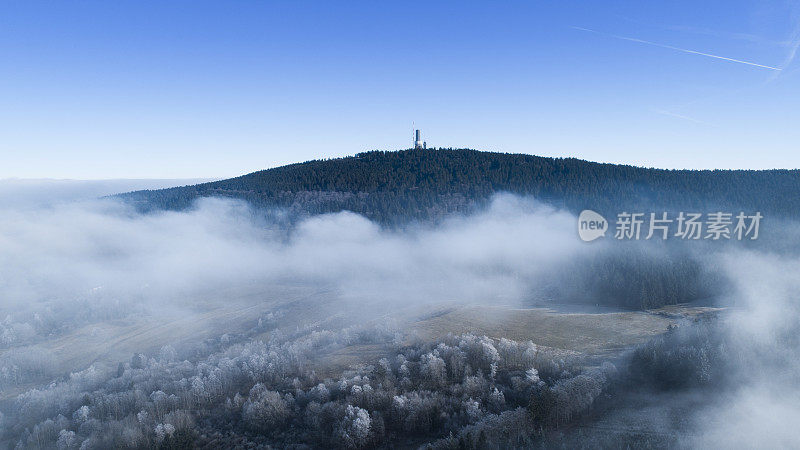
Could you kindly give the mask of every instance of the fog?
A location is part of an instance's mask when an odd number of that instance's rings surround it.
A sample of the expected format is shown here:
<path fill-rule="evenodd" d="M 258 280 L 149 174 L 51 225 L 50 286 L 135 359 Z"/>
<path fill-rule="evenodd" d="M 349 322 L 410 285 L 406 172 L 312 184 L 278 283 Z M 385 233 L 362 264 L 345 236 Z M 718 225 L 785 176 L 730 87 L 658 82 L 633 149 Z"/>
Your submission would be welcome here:
<path fill-rule="evenodd" d="M 301 282 L 329 284 L 344 297 L 363 301 L 396 302 L 444 300 L 465 301 L 495 299 L 510 301 L 524 297 L 525 282 L 549 264 L 567 259 L 581 247 L 574 238 L 574 217 L 533 202 L 500 196 L 485 213 L 466 219 L 454 219 L 437 228 L 419 227 L 401 232 L 384 231 L 363 217 L 345 212 L 308 218 L 287 231 L 242 203 L 229 200 L 203 199 L 190 211 L 138 215 L 128 207 L 110 200 L 75 203 L 36 210 L 5 210 L 0 218 L 0 265 L 6 308 L 28 306 L 39 300 L 77 295 L 97 288 L 113 292 L 119 301 L 147 286 L 149 298 L 136 300 L 160 304 L 187 290 L 211 289 L 240 283 Z"/>
<path fill-rule="evenodd" d="M 200 200 L 188 211 L 139 214 L 130 206 L 111 199 L 87 199 L 81 196 L 57 203 L 27 202 L 22 207 L 0 195 L 0 316 L 0 363 L 4 368 L 0 388 L 7 413 L 30 400 L 32 389 L 91 368 L 102 383 L 112 375 L 114 365 L 141 351 L 147 355 L 173 342 L 159 342 L 152 328 L 138 333 L 155 335 L 138 349 L 127 339 L 126 354 L 66 356 L 59 339 L 108 332 L 97 324 L 108 323 L 122 328 L 150 322 L 171 325 L 165 341 L 180 336 L 185 340 L 205 329 L 208 310 L 242 313 L 229 307 L 247 297 L 248 308 L 283 299 L 289 285 L 307 287 L 323 294 L 311 307 L 347 318 L 345 326 L 437 305 L 475 305 L 526 308 L 552 298 L 542 294 L 543 286 L 557 290 L 564 282 L 593 275 L 579 261 L 612 250 L 617 243 L 608 239 L 586 244 L 576 237 L 576 216 L 529 199 L 499 194 L 486 209 L 472 215 L 453 217 L 437 225 L 415 224 L 389 231 L 358 215 L 346 212 L 309 217 L 289 224 L 281 210 L 258 211 L 241 202 L 211 198 Z M 800 307 L 797 302 L 800 260 L 795 254 L 732 246 L 713 248 L 699 243 L 688 251 L 709 270 L 721 270 L 729 288 L 716 304 L 729 307 L 719 320 L 724 346 L 719 361 L 727 375 L 694 392 L 707 405 L 691 413 L 691 427 L 676 430 L 679 444 L 703 447 L 800 447 L 795 424 L 800 422 Z M 68 416 L 80 404 L 78 390 L 49 415 L 0 421 L 12 443 L 39 421 L 38 434 L 51 427 L 60 438 L 85 434 L 87 446 L 96 445 L 97 431 L 66 431 L 71 425 L 42 425 L 45 417 Z M 485 413 L 505 411 L 492 402 L 496 391 L 505 393 L 508 412 L 527 403 L 512 403 L 512 396 L 539 395 L 548 386 L 531 375 L 529 385 L 487 389 Z M 237 322 L 240 329 L 223 329 L 220 333 L 240 333 L 242 346 L 262 333 L 265 308 Z M 134 442 L 164 442 L 163 425 L 178 426 L 178 421 L 167 414 L 154 423 L 136 418 L 146 434 Z M 536 371 L 554 370 L 550 382 L 555 392 L 579 371 L 557 362 L 537 362 Z M 118 378 L 136 370 L 156 371 L 175 358 L 163 358 L 142 369 L 135 359 L 119 366 Z M 194 355 L 208 355 L 228 351 L 226 338 Z M 648 245 L 644 250 L 656 262 L 668 258 L 666 249 Z M 300 367 L 297 377 L 317 384 L 321 379 Z M 485 374 L 493 383 L 498 363 L 488 361 Z M 300 318 L 272 315 L 300 330 Z M 233 402 L 238 414 L 248 423 L 247 406 Z M 602 385 L 612 372 L 590 375 Z M 573 412 L 559 414 L 556 424 L 571 419 Z M 485 419 L 466 418 L 464 423 L 474 427 Z M 354 447 L 377 442 L 366 439 L 352 441 Z M 304 314 L 289 307 L 274 314 Z M 793 236 L 795 228 L 786 225 L 786 236 Z M 594 302 L 599 292 L 584 292 Z M 496 345 L 486 336 L 480 345 Z M 405 372 L 401 364 L 391 370 Z"/>
<path fill-rule="evenodd" d="M 734 300 L 737 305 L 727 318 L 724 329 L 728 346 L 732 381 L 725 391 L 706 408 L 698 412 L 698 436 L 691 440 L 691 444 L 709 448 L 797 448 L 800 444 L 800 434 L 797 429 L 800 418 L 800 304 L 797 297 L 800 292 L 800 260 L 799 256 L 751 251 L 730 251 L 719 258 L 735 284 Z"/>

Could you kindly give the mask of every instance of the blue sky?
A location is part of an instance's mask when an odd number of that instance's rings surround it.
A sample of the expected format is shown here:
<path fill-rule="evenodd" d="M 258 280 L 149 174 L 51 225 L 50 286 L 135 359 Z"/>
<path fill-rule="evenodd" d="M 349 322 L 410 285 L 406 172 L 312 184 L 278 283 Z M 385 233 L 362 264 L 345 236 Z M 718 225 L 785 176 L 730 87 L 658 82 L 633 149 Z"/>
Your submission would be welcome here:
<path fill-rule="evenodd" d="M 800 41 L 800 4 L 796 2 L 705 1 L 507 2 L 432 2 L 80 1 L 68 2 L 25 0 L 0 2 L 0 178 L 122 178 L 227 177 L 297 161 L 347 155 L 370 149 L 399 149 L 411 146 L 412 122 L 422 129 L 428 145 L 579 158 L 669 168 L 800 168 L 800 58 L 791 58 Z M 683 49 L 774 67 L 781 71 L 676 50 Z"/>

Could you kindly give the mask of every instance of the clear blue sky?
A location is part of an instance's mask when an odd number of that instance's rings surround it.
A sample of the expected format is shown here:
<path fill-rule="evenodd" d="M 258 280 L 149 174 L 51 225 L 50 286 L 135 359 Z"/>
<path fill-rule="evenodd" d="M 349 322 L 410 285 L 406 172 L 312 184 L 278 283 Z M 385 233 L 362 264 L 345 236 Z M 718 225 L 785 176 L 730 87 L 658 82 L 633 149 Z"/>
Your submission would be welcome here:
<path fill-rule="evenodd" d="M 430 145 L 561 156 L 671 168 L 800 168 L 800 58 L 791 58 L 800 40 L 800 6 L 797 2 L 711 1 L 410 2 L 114 1 L 53 1 L 19 0 L 0 3 L 0 177 L 115 178 L 225 177 L 292 162 L 347 155 L 370 149 L 409 148 L 414 121 Z M 775 70 L 678 50 L 689 50 L 782 69 Z"/>

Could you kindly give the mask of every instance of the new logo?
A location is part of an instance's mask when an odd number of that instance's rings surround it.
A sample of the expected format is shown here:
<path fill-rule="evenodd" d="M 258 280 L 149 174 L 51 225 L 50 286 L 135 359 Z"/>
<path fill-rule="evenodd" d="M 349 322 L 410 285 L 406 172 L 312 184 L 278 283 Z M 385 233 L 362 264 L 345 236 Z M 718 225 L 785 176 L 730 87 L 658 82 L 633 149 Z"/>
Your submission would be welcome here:
<path fill-rule="evenodd" d="M 608 221 L 601 215 L 591 210 L 583 210 L 580 214 L 578 220 L 578 233 L 581 239 L 586 242 L 589 242 L 604 236 L 608 228 Z"/>

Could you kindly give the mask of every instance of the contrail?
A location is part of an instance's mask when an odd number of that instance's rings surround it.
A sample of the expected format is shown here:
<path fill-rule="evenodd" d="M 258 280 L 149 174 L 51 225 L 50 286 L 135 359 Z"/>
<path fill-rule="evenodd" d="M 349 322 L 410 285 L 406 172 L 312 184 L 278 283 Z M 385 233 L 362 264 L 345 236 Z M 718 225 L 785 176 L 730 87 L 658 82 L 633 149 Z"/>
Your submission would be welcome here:
<path fill-rule="evenodd" d="M 698 124 L 703 125 L 707 125 L 706 123 L 696 119 L 683 115 L 675 113 L 665 110 L 658 109 L 654 109 L 653 112 L 664 115 L 688 121 Z"/>
<path fill-rule="evenodd" d="M 636 42 L 679 51 L 687 53 L 700 55 L 723 60 L 759 67 L 776 71 L 781 71 L 781 68 L 764 65 L 711 54 L 676 47 L 639 39 L 627 37 L 605 33 L 581 27 L 574 26 L 570 28 L 578 30 L 590 32 L 628 41 Z"/>

